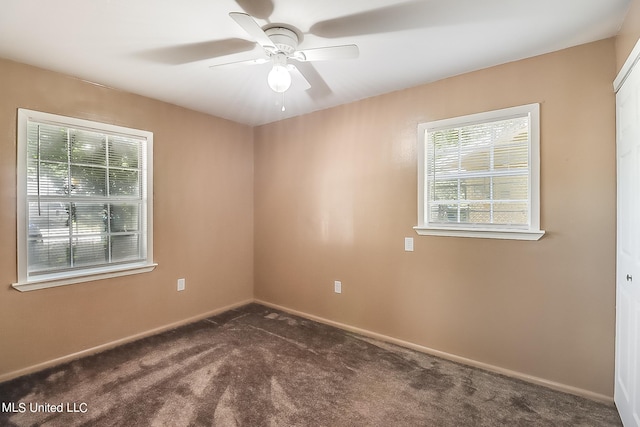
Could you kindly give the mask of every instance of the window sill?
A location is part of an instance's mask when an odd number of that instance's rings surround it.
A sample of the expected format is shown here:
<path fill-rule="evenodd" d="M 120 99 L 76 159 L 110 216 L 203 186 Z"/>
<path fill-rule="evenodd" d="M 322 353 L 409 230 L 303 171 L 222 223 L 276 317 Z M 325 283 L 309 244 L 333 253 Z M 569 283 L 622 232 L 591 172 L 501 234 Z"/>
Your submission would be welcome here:
<path fill-rule="evenodd" d="M 526 240 L 532 241 L 539 240 L 545 234 L 544 230 L 535 231 L 521 230 L 488 229 L 474 228 L 456 228 L 458 229 L 417 226 L 414 229 L 418 235 L 437 236 L 460 237 L 497 239 Z"/>
<path fill-rule="evenodd" d="M 105 279 L 129 275 L 145 273 L 153 271 L 157 265 L 155 262 L 148 264 L 140 264 L 133 266 L 128 266 L 118 270 L 110 269 L 97 269 L 90 272 L 82 272 L 72 276 L 68 274 L 52 274 L 45 277 L 12 284 L 11 286 L 18 291 L 23 292 L 49 288 L 68 285 L 85 282 Z"/>

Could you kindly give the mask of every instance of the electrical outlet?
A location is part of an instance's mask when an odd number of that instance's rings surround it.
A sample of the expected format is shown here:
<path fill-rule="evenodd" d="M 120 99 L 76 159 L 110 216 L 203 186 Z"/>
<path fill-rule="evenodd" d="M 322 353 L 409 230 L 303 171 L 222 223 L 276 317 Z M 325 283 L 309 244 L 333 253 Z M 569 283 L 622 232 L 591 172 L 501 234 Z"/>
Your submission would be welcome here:
<path fill-rule="evenodd" d="M 413 251 L 414 249 L 414 242 L 412 237 L 406 237 L 405 240 L 404 244 L 405 248 L 405 251 Z"/>
<path fill-rule="evenodd" d="M 181 291 L 185 290 L 186 284 L 186 282 L 184 278 L 181 278 L 177 280 L 177 291 Z"/>
<path fill-rule="evenodd" d="M 335 281 L 334 284 L 334 292 L 340 294 L 342 291 L 342 285 L 340 281 Z"/>

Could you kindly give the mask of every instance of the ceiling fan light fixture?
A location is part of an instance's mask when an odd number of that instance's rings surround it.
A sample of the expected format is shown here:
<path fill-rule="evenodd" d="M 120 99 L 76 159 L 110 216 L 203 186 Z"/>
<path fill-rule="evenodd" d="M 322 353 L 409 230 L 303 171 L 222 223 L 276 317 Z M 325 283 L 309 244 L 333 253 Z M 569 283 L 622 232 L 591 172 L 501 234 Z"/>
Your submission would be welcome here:
<path fill-rule="evenodd" d="M 302 33 L 293 27 L 282 24 L 273 24 L 267 28 L 261 27 L 253 17 L 246 13 L 232 12 L 228 15 L 253 38 L 263 49 L 266 56 L 263 61 L 272 61 L 272 68 L 268 74 L 267 79 L 268 86 L 276 93 L 284 94 L 291 86 L 293 77 L 296 77 L 296 89 L 308 90 L 311 85 L 302 72 L 293 65 L 287 63 L 288 59 L 302 63 L 312 61 L 323 61 L 328 60 L 357 58 L 359 54 L 358 48 L 355 44 L 314 48 L 298 51 L 298 45 L 302 40 Z M 247 64 L 257 64 L 263 62 L 258 60 L 250 60 L 214 65 L 218 66 L 238 63 Z M 324 83 L 316 72 L 316 80 Z M 248 4 L 254 0 L 247 0 Z M 238 4 L 243 5 L 237 0 Z"/>
<path fill-rule="evenodd" d="M 277 93 L 282 93 L 289 89 L 291 85 L 292 79 L 287 67 L 286 58 L 283 54 L 278 54 L 273 57 L 273 67 L 267 77 L 267 81 L 270 88 Z"/>

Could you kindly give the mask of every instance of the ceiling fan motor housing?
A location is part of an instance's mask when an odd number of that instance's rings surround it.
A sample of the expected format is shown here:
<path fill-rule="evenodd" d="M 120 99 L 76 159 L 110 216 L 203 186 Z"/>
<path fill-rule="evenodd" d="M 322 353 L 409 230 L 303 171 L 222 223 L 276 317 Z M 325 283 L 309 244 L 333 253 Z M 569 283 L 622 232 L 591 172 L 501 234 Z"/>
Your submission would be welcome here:
<path fill-rule="evenodd" d="M 265 32 L 269 38 L 273 43 L 279 51 L 287 55 L 291 55 L 296 49 L 298 45 L 299 40 L 297 34 L 293 31 L 283 27 L 274 27 L 265 30 Z"/>

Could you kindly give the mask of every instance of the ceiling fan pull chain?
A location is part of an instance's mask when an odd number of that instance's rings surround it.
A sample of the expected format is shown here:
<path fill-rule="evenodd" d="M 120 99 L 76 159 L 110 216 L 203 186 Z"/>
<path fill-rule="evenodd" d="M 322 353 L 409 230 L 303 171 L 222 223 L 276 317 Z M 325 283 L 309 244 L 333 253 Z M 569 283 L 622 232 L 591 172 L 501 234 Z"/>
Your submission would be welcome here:
<path fill-rule="evenodd" d="M 282 92 L 282 105 L 281 110 L 283 113 L 286 109 L 285 108 L 285 92 Z"/>

